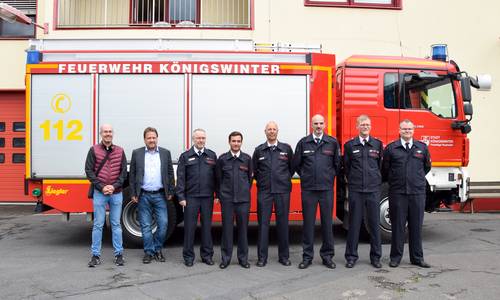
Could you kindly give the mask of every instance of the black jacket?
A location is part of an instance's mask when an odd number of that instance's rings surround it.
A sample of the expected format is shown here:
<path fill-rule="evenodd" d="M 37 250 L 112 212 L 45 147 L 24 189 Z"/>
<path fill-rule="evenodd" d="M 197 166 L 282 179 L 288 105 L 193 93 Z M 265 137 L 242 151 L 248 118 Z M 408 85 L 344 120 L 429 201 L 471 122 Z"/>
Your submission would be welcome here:
<path fill-rule="evenodd" d="M 129 180 L 131 192 L 131 196 L 139 197 L 141 192 L 141 187 L 143 184 L 144 173 L 145 159 L 145 147 L 141 147 L 134 150 L 133 151 L 130 165 Z M 175 181 L 173 168 L 170 151 L 162 147 L 158 147 L 160 156 L 161 166 L 161 172 L 163 188 L 165 189 L 165 193 L 167 197 L 174 195 L 174 183 Z"/>
<path fill-rule="evenodd" d="M 370 192 L 379 191 L 382 180 L 381 172 L 383 151 L 383 143 L 379 140 L 370 136 L 364 147 L 358 136 L 345 143 L 343 161 L 344 171 L 347 178 L 348 186 L 350 191 L 363 192 Z"/>
<path fill-rule="evenodd" d="M 187 197 L 213 197 L 216 183 L 215 172 L 217 157 L 215 153 L 206 147 L 200 157 L 196 152 L 194 147 L 191 147 L 191 149 L 181 154 L 179 158 L 177 169 L 177 178 L 176 193 L 179 201 L 186 200 Z"/>
<path fill-rule="evenodd" d="M 292 161 L 293 159 L 293 152 L 291 146 L 285 143 L 278 142 L 274 151 L 268 145 L 266 142 L 256 147 L 252 157 L 254 176 L 256 180 L 259 192 L 274 193 L 289 193 L 292 187 L 291 180 L 293 173 Z"/>
<path fill-rule="evenodd" d="M 334 177 L 338 174 L 340 166 L 340 148 L 336 139 L 324 133 L 319 145 L 316 143 L 312 134 L 301 139 L 297 144 L 293 161 L 294 170 L 300 175 L 302 190 L 313 190 L 324 191 L 333 189 Z"/>
<path fill-rule="evenodd" d="M 250 191 L 252 183 L 252 163 L 251 158 L 248 154 L 241 152 L 238 158 L 235 159 L 230 151 L 223 154 L 218 158 L 216 166 L 216 176 L 217 180 L 216 191 L 216 197 L 220 199 L 220 201 L 235 202 L 250 202 Z"/>
<path fill-rule="evenodd" d="M 419 141 L 413 140 L 412 148 L 408 151 L 404 147 L 399 139 L 389 144 L 388 144 L 384 151 L 382 173 L 384 180 L 389 182 L 389 192 L 393 193 L 414 194 L 424 194 L 426 191 L 426 180 L 425 176 L 431 169 L 431 159 L 427 145 Z"/>

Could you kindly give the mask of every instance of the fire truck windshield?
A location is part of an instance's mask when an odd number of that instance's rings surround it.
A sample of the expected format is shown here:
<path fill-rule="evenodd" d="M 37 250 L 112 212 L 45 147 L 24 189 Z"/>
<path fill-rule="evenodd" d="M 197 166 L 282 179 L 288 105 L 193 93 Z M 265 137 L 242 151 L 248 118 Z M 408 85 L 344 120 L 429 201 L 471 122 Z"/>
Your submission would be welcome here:
<path fill-rule="evenodd" d="M 431 73 L 431 76 L 420 76 L 420 74 L 404 74 L 403 77 L 403 98 L 401 102 L 401 107 L 407 109 L 426 109 L 443 118 L 452 118 L 456 117 L 456 105 L 455 96 L 451 79 L 447 76 L 440 76 Z"/>

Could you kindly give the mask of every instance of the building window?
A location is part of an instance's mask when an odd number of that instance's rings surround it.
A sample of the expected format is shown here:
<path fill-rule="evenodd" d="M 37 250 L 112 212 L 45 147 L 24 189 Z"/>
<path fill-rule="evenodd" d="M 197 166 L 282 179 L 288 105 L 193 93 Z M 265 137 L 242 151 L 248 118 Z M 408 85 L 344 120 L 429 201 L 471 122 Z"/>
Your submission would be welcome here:
<path fill-rule="evenodd" d="M 15 148 L 24 148 L 25 146 L 25 138 L 13 138 L 12 142 L 12 146 Z"/>
<path fill-rule="evenodd" d="M 25 163 L 25 154 L 23 153 L 14 153 L 12 156 L 12 162 L 15 163 Z"/>
<path fill-rule="evenodd" d="M 76 0 L 58 0 L 57 28 L 135 28 L 141 27 L 170 28 L 183 28 L 187 27 L 206 28 L 229 28 L 246 29 L 251 27 L 251 9 L 253 0 L 94 0 L 90 1 Z"/>
<path fill-rule="evenodd" d="M 13 125 L 13 131 L 16 132 L 25 132 L 25 122 L 14 122 Z"/>
<path fill-rule="evenodd" d="M 10 23 L 0 18 L 0 38 L 33 38 L 35 35 L 35 29 L 33 24 L 23 24 L 18 22 Z M 34 18 L 33 14 L 28 16 L 33 19 Z"/>
<path fill-rule="evenodd" d="M 0 138 L 0 148 L 1 148 L 5 147 L 5 138 Z"/>
<path fill-rule="evenodd" d="M 199 23 L 200 0 L 131 0 L 131 23 L 135 25 L 149 25 L 159 23 L 177 24 L 181 22 L 187 23 L 191 22 L 193 26 Z"/>
<path fill-rule="evenodd" d="M 2 165 L 5 161 L 5 154 L 4 153 L 0 153 L 0 163 L 2 163 Z"/>
<path fill-rule="evenodd" d="M 4 38 L 6 39 L 31 38 L 35 37 L 35 28 L 33 24 L 23 24 L 16 22 L 11 23 L 5 20 L 0 19 L 0 39 Z M 34 21 L 36 16 L 36 0 L 4 0 L 0 1 L 13 7 L 19 10 L 23 13 L 29 17 Z"/>
<path fill-rule="evenodd" d="M 5 132 L 5 122 L 0 122 L 0 132 Z"/>
<path fill-rule="evenodd" d="M 402 9 L 402 0 L 305 0 L 304 4 L 307 6 L 331 6 L 346 7 L 369 8 L 374 8 L 397 9 Z"/>

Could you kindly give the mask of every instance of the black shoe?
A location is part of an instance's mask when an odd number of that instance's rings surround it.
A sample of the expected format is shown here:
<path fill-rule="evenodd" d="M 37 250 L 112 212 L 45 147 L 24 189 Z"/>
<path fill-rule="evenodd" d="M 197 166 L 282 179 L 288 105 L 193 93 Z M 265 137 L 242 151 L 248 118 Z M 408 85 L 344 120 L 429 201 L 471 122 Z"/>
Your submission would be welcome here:
<path fill-rule="evenodd" d="M 291 266 L 291 261 L 288 259 L 280 259 L 279 262 L 281 264 L 284 266 Z"/>
<path fill-rule="evenodd" d="M 91 259 L 88 264 L 88 267 L 92 267 L 92 268 L 96 266 L 101 264 L 101 261 L 99 256 L 93 255 L 91 258 Z"/>
<path fill-rule="evenodd" d="M 204 263 L 211 266 L 214 265 L 214 260 L 213 262 L 212 258 L 203 258 L 202 261 Z"/>
<path fill-rule="evenodd" d="M 417 262 L 411 264 L 414 265 L 418 266 L 422 268 L 430 268 L 431 266 L 429 264 L 422 260 L 423 261 Z"/>
<path fill-rule="evenodd" d="M 147 264 L 151 263 L 154 258 L 153 256 L 149 254 L 145 254 L 142 260 L 143 262 L 143 264 Z"/>
<path fill-rule="evenodd" d="M 334 260 L 328 259 L 324 259 L 323 261 L 323 265 L 327 266 L 326 267 L 330 269 L 334 269 L 336 268 L 336 264 L 332 261 Z"/>
<path fill-rule="evenodd" d="M 373 267 L 378 269 L 382 268 L 382 266 L 380 262 L 378 261 L 372 261 L 371 264 Z"/>
<path fill-rule="evenodd" d="M 250 268 L 250 264 L 247 262 L 239 262 L 239 265 L 243 268 L 247 269 Z"/>
<path fill-rule="evenodd" d="M 228 267 L 229 263 L 227 262 L 221 262 L 219 265 L 220 269 L 226 269 Z"/>
<path fill-rule="evenodd" d="M 298 266 L 299 269 L 304 269 L 308 268 L 311 264 L 311 261 L 305 260 L 303 260 Z"/>
<path fill-rule="evenodd" d="M 256 264 L 256 266 L 261 267 L 262 267 L 266 266 L 267 262 L 264 260 L 258 260 Z"/>
<path fill-rule="evenodd" d="M 119 266 L 123 266 L 124 265 L 124 261 L 123 256 L 122 254 L 119 254 L 115 256 L 115 260 L 114 261 L 115 265 Z"/>
<path fill-rule="evenodd" d="M 187 267 L 192 267 L 193 265 L 193 261 L 184 261 L 184 265 Z"/>
<path fill-rule="evenodd" d="M 345 265 L 346 268 L 353 268 L 355 266 L 355 262 L 353 261 L 347 261 Z"/>
<path fill-rule="evenodd" d="M 395 268 L 399 266 L 399 262 L 394 261 L 390 261 L 389 266 L 393 268 Z"/>
<path fill-rule="evenodd" d="M 161 250 L 155 253 L 155 260 L 159 262 L 165 262 L 166 260 Z"/>

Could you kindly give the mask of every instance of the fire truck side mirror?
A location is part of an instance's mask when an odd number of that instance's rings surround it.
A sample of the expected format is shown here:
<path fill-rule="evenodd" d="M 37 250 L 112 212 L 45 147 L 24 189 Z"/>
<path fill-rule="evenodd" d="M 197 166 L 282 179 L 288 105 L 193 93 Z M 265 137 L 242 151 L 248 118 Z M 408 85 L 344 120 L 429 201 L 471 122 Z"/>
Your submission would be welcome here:
<path fill-rule="evenodd" d="M 482 74 L 476 76 L 476 80 L 478 84 L 478 89 L 482 91 L 487 91 L 491 90 L 492 78 L 490 74 Z"/>
<path fill-rule="evenodd" d="M 464 115 L 468 116 L 472 116 L 473 114 L 473 108 L 472 103 L 468 102 L 464 102 L 464 107 L 463 105 L 464 111 Z"/>
<path fill-rule="evenodd" d="M 470 77 L 466 76 L 468 77 L 462 77 L 460 80 L 462 96 L 464 104 L 465 107 L 465 103 L 469 102 L 472 100 L 471 93 L 471 81 Z"/>

